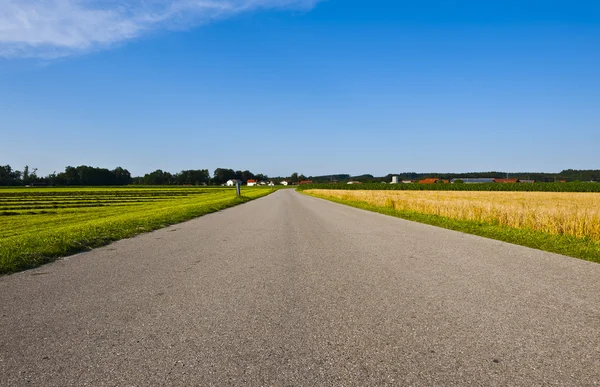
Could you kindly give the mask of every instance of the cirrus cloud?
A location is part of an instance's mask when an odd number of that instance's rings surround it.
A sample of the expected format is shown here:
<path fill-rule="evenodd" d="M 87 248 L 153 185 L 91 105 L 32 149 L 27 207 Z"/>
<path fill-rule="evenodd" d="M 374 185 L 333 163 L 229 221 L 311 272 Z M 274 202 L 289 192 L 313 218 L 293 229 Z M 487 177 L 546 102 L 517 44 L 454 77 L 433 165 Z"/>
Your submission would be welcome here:
<path fill-rule="evenodd" d="M 0 0 L 0 57 L 14 58 L 25 57 L 56 58 L 109 47 L 115 44 L 137 38 L 156 30 L 167 29 L 171 30 L 191 28 L 214 20 L 233 16 L 245 12 L 263 9 L 278 9 L 311 10 L 320 0 L 174 0 L 170 1 L 152 0 Z"/>

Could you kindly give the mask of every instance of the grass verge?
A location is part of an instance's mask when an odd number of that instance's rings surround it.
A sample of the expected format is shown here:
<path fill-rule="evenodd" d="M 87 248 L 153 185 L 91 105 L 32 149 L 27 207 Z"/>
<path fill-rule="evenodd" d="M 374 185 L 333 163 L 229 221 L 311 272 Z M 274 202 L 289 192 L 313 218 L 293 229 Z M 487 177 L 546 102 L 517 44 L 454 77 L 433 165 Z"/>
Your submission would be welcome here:
<path fill-rule="evenodd" d="M 358 201 L 343 200 L 300 191 L 306 195 L 361 209 L 379 213 L 417 222 L 484 237 L 555 253 L 600 263 L 600 244 L 591 240 L 564 235 L 556 235 L 525 229 L 520 229 L 497 225 L 456 219 L 404 210 L 397 210 L 392 208 L 378 206 Z"/>

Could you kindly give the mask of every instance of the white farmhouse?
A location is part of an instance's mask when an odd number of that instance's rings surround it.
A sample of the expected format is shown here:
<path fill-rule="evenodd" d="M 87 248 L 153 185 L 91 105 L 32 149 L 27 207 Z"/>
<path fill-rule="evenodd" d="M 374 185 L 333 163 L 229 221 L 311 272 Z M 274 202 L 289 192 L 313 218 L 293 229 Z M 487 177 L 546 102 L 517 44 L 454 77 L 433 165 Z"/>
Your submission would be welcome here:
<path fill-rule="evenodd" d="M 287 186 L 289 183 L 286 181 L 281 181 L 281 184 L 285 186 Z"/>
<path fill-rule="evenodd" d="M 254 186 L 258 185 L 258 182 L 255 180 L 248 180 L 247 182 L 247 186 Z"/>
<path fill-rule="evenodd" d="M 231 179 L 226 182 L 226 186 L 236 186 L 238 184 L 242 184 L 242 181 L 237 179 Z"/>

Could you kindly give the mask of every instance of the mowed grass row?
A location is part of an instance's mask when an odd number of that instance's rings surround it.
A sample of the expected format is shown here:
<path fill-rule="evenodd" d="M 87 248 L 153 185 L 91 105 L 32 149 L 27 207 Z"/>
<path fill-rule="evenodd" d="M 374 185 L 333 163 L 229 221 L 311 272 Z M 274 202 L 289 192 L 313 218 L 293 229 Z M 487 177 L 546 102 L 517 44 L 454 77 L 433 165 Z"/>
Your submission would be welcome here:
<path fill-rule="evenodd" d="M 48 190 L 42 191 L 38 190 L 9 192 L 0 191 L 0 215 L 57 214 L 59 211 L 53 211 L 58 209 L 67 210 L 71 208 L 72 212 L 83 207 L 128 206 L 132 204 L 157 202 L 158 201 L 174 200 L 192 195 L 198 195 L 207 193 L 212 191 L 190 189 L 185 191 L 175 189 L 161 190 L 152 189 L 142 190 L 119 190 L 80 191 L 68 189 L 59 190 Z M 60 211 L 63 213 L 69 211 Z"/>
<path fill-rule="evenodd" d="M 311 195 L 412 220 L 467 232 L 598 262 L 600 262 L 600 193 L 551 192 L 497 192 L 475 191 L 387 191 L 365 190 L 328 190 L 321 189 L 303 191 Z"/>
<path fill-rule="evenodd" d="M 140 189 L 123 188 L 95 189 L 84 188 L 80 189 L 13 189 L 0 191 L 0 212 L 0 275 L 37 266 L 63 256 L 101 246 L 111 242 L 187 220 L 272 193 L 271 188 L 245 188 L 241 198 L 237 198 L 234 189 L 218 188 L 180 188 Z M 15 199 L 26 199 L 22 206 L 14 206 Z M 44 199 L 54 198 L 54 208 L 47 205 Z"/>

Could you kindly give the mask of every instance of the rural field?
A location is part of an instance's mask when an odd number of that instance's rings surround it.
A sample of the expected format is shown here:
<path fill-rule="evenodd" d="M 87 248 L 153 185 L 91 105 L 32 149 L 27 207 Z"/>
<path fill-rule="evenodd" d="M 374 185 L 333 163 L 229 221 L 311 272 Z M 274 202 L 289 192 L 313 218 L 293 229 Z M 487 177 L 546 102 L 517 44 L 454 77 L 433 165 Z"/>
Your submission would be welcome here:
<path fill-rule="evenodd" d="M 45 188 L 41 189 L 23 188 L 0 190 L 0 275 L 36 266 L 61 256 L 103 245 L 113 241 L 173 224 L 251 200 L 272 193 L 272 188 L 244 188 L 241 198 L 237 198 L 234 189 L 182 187 L 174 188 Z"/>
<path fill-rule="evenodd" d="M 324 183 L 307 185 L 299 188 L 302 189 L 336 189 L 347 190 L 412 191 L 489 191 L 534 192 L 591 192 L 600 193 L 600 183 L 594 182 L 572 182 L 566 183 L 554 182 L 537 182 L 533 184 L 520 183 L 512 184 L 491 183 L 473 184 L 420 184 L 416 183 L 412 184 L 387 184 L 368 182 L 369 183 L 349 185 L 345 183 Z"/>
<path fill-rule="evenodd" d="M 415 219 L 425 221 L 437 219 L 434 224 L 462 230 L 459 223 L 440 224 L 439 219 L 467 222 L 472 225 L 484 225 L 497 226 L 495 230 L 504 234 L 499 239 L 520 243 L 519 239 L 528 239 L 524 233 L 512 233 L 511 230 L 530 232 L 528 245 L 600 262 L 600 194 L 583 192 L 524 192 L 454 191 L 368 190 L 310 189 L 303 191 L 310 195 L 358 206 L 370 206 L 394 212 L 393 214 L 402 217 L 418 214 L 431 216 L 429 218 Z M 540 247 L 537 243 L 536 238 L 546 239 Z M 497 235 L 487 235 L 483 236 L 497 237 Z"/>

